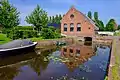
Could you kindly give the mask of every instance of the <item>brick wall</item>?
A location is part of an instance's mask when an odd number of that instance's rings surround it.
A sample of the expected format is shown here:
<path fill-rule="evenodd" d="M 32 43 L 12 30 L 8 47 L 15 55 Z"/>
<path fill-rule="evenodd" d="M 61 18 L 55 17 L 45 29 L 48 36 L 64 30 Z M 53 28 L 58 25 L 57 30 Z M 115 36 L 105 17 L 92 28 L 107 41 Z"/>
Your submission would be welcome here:
<path fill-rule="evenodd" d="M 95 35 L 95 30 L 94 32 L 95 29 L 93 23 L 92 25 L 88 19 L 86 19 L 85 15 L 84 15 L 73 7 L 65 14 L 65 15 L 61 21 L 61 33 L 69 36 L 79 36 L 83 35 L 81 36 L 85 35 L 86 37 L 86 35 L 91 36 Z M 73 23 L 74 25 L 74 31 L 72 32 L 70 32 L 70 24 Z M 81 31 L 77 31 L 77 24 L 80 23 L 81 25 Z M 67 31 L 64 31 L 64 24 L 67 24 Z M 70 16 L 73 15 L 75 16 L 71 18 Z"/>

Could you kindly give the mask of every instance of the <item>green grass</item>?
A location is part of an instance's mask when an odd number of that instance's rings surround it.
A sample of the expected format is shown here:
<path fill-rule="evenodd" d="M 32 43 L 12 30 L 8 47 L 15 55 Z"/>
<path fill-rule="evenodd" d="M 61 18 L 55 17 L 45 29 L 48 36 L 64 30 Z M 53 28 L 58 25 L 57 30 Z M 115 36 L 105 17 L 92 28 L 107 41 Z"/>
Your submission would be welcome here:
<path fill-rule="evenodd" d="M 115 60 L 115 64 L 112 68 L 112 76 L 113 80 L 120 80 L 120 76 L 118 75 L 120 75 L 119 71 L 120 61 L 120 57 L 117 55 L 116 50 L 116 44 L 117 44 L 114 40 L 113 44 L 114 42 L 114 46 L 113 46 L 115 50 L 114 51 Z"/>
<path fill-rule="evenodd" d="M 35 41 L 46 40 L 56 40 L 61 38 L 49 39 L 44 39 L 41 37 L 37 37 L 39 38 L 29 38 L 30 40 Z"/>
<path fill-rule="evenodd" d="M 35 41 L 43 40 L 43 38 L 41 37 L 37 38 L 30 38 L 30 40 Z"/>
<path fill-rule="evenodd" d="M 12 40 L 8 38 L 6 38 L 8 37 L 4 34 L 0 34 L 0 44 L 3 44 L 8 42 Z"/>

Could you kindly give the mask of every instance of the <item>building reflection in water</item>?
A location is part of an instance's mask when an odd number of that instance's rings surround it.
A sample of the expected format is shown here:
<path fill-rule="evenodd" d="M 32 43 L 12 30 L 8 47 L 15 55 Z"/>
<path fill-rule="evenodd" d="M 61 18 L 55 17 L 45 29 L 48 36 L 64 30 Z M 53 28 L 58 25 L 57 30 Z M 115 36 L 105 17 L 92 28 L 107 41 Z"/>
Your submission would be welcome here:
<path fill-rule="evenodd" d="M 69 60 L 69 62 L 64 62 L 70 70 L 71 71 L 72 71 L 76 68 L 81 64 L 82 64 L 87 61 L 90 60 L 91 57 L 95 55 L 95 50 L 94 52 L 95 48 L 94 50 L 95 46 L 91 45 L 92 44 L 88 45 L 89 44 L 85 45 L 87 43 L 84 43 L 84 45 L 77 44 L 73 45 L 75 44 L 69 46 L 63 47 L 61 49 L 61 55 L 62 57 L 70 59 Z"/>

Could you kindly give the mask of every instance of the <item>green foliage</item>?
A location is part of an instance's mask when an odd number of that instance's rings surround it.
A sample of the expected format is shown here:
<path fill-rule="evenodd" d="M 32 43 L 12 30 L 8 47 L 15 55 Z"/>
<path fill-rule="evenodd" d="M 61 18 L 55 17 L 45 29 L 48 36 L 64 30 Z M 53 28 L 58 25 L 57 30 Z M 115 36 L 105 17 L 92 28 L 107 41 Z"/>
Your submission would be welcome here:
<path fill-rule="evenodd" d="M 106 25 L 106 30 L 109 31 L 115 31 L 115 27 L 116 23 L 114 19 L 110 19 L 108 23 Z"/>
<path fill-rule="evenodd" d="M 94 12 L 94 19 L 95 21 L 98 20 L 98 12 Z"/>
<path fill-rule="evenodd" d="M 17 7 L 16 9 L 13 5 L 10 4 L 8 0 L 1 0 L 0 3 L 0 26 L 1 24 L 3 28 L 12 28 L 18 25 L 19 25 L 19 15 L 21 13 L 17 11 Z"/>
<path fill-rule="evenodd" d="M 13 30 L 8 30 L 7 33 L 7 37 L 8 37 L 14 40 L 15 39 L 17 39 L 22 38 L 20 39 L 29 38 L 38 37 L 37 32 L 38 31 L 30 30 L 21 30 L 11 29 Z"/>
<path fill-rule="evenodd" d="M 61 37 L 60 33 L 57 32 L 54 27 L 50 27 L 46 28 L 43 28 L 41 32 L 41 37 L 42 35 L 43 39 L 49 39 L 60 38 Z"/>
<path fill-rule="evenodd" d="M 14 28 L 17 30 L 31 30 L 35 29 L 31 26 L 18 26 Z"/>
<path fill-rule="evenodd" d="M 0 34 L 0 44 L 3 44 L 8 42 L 12 39 L 7 38 L 6 34 Z"/>
<path fill-rule="evenodd" d="M 98 26 L 100 31 L 105 31 L 104 23 L 100 20 L 97 20 Z"/>
<path fill-rule="evenodd" d="M 31 26 L 18 26 L 14 27 L 15 30 L 33 30 L 35 29 Z M 2 33 L 5 34 L 10 30 L 14 29 L 12 28 L 6 29 L 5 27 L 3 30 L 2 28 Z"/>
<path fill-rule="evenodd" d="M 120 25 L 118 25 L 118 30 L 120 30 Z"/>
<path fill-rule="evenodd" d="M 38 4 L 37 6 L 34 10 L 30 15 L 26 17 L 26 22 L 30 24 L 33 24 L 39 32 L 40 30 L 41 32 L 41 29 L 47 26 L 48 20 L 47 12 L 45 11 L 41 8 L 40 7 Z"/>
<path fill-rule="evenodd" d="M 62 22 L 60 22 L 62 18 L 61 13 L 60 15 L 52 16 L 49 17 L 49 23 L 53 23 L 60 24 Z"/>
<path fill-rule="evenodd" d="M 99 27 L 99 31 L 105 31 L 105 27 L 103 22 L 100 20 L 99 20 L 98 16 L 98 12 L 94 12 L 94 21 L 97 27 Z"/>
<path fill-rule="evenodd" d="M 92 15 L 91 11 L 89 11 L 87 16 L 91 19 L 92 19 Z"/>

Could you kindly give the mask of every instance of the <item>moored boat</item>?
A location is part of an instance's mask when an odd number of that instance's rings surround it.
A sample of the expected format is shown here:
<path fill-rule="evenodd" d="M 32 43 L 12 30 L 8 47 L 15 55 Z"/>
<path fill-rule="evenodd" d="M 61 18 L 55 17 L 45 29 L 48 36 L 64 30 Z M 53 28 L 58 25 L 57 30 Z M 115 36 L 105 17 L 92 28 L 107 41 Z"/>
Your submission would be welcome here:
<path fill-rule="evenodd" d="M 15 53 L 15 55 L 22 53 L 27 52 L 33 51 L 35 47 L 37 44 L 37 42 L 33 42 L 29 40 L 23 39 L 25 40 L 15 40 L 5 44 L 1 45 L 0 46 L 0 56 L 2 56 L 11 55 Z"/>

